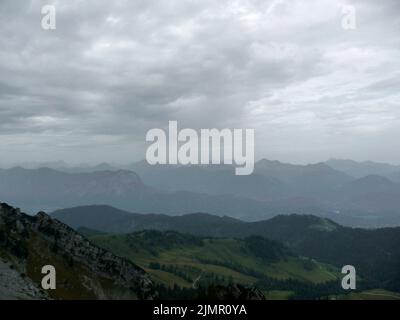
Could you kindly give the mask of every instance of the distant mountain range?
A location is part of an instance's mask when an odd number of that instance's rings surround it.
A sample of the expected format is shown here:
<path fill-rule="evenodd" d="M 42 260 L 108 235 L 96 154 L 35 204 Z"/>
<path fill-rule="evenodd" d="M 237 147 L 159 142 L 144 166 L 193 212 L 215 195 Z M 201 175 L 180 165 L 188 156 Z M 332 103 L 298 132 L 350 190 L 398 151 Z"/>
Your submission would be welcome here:
<path fill-rule="evenodd" d="M 356 178 L 361 178 L 370 175 L 380 175 L 388 178 L 396 182 L 400 182 L 400 165 L 393 165 L 385 163 L 374 162 L 370 161 L 358 162 L 351 160 L 331 159 L 326 162 L 326 164 L 335 169 L 343 172 L 347 174 Z"/>
<path fill-rule="evenodd" d="M 264 159 L 255 164 L 255 173 L 249 176 L 236 176 L 232 166 L 151 166 L 142 161 L 118 170 L 106 162 L 94 167 L 71 168 L 56 162 L 57 170 L 49 168 L 27 169 L 20 167 L 0 170 L 0 198 L 15 204 L 32 213 L 43 209 L 49 211 L 66 207 L 97 204 L 105 204 L 131 211 L 145 213 L 164 213 L 174 215 L 196 212 L 206 212 L 218 215 L 225 215 L 251 221 L 268 218 L 280 214 L 312 214 L 330 218 L 337 222 L 345 225 L 367 227 L 378 227 L 400 225 L 400 184 L 396 177 L 400 171 L 396 166 L 370 162 L 362 163 L 346 160 L 330 160 L 325 163 L 305 165 L 294 165 Z"/>
<path fill-rule="evenodd" d="M 208 211 L 218 214 L 228 213 L 234 216 L 240 216 L 244 213 L 256 216 L 267 214 L 264 203 L 251 199 L 243 198 L 228 194 L 219 196 L 184 191 L 168 192 L 146 186 L 135 172 L 125 170 L 111 171 L 100 171 L 85 173 L 67 173 L 47 168 L 33 169 L 14 168 L 0 171 L 0 198 L 4 199 L 33 214 L 42 209 L 48 211 L 65 207 L 90 204 L 108 204 L 130 210 L 142 212 L 161 212 L 171 214 L 180 214 L 195 211 Z"/>
<path fill-rule="evenodd" d="M 284 243 L 297 254 L 311 258 L 340 267 L 350 264 L 355 266 L 361 276 L 365 277 L 385 288 L 400 292 L 400 228 L 387 228 L 374 230 L 356 229 L 342 226 L 330 220 L 310 215 L 280 215 L 268 220 L 253 222 L 246 222 L 228 217 L 220 217 L 207 214 L 193 214 L 173 217 L 165 215 L 148 215 L 134 214 L 105 206 L 88 206 L 61 210 L 54 212 L 52 216 L 76 229 L 95 230 L 107 233 L 129 233 L 144 230 L 174 231 L 195 236 L 225 238 L 238 238 L 242 239 L 251 236 L 260 236 Z"/>

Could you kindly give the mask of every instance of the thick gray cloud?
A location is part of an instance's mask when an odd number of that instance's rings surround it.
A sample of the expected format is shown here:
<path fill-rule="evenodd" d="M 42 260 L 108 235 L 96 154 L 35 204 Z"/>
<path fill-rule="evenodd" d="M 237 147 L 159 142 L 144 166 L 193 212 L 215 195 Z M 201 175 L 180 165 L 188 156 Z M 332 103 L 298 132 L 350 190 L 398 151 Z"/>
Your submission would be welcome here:
<path fill-rule="evenodd" d="M 400 8 L 398 0 L 338 0 L 203 1 L 95 0 L 23 1 L 1 0 L 0 5 L 0 142 L 1 162 L 61 159 L 72 162 L 96 162 L 103 161 L 130 162 L 144 157 L 144 137 L 149 128 L 166 126 L 169 120 L 178 120 L 181 127 L 206 128 L 256 128 L 256 156 L 295 162 L 321 161 L 332 156 L 350 158 L 400 162 L 399 142 L 400 128 Z M 57 10 L 57 30 L 47 32 L 41 28 L 41 6 L 53 3 Z M 352 4 L 356 8 L 357 27 L 354 31 L 342 29 L 342 7 Z"/>

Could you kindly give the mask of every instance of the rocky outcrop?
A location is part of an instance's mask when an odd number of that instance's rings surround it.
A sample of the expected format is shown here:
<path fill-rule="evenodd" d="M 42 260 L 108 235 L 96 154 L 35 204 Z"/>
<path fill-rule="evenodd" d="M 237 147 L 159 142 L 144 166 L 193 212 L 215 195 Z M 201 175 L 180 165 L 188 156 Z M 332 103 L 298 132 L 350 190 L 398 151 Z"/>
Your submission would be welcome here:
<path fill-rule="evenodd" d="M 43 300 L 49 298 L 48 294 L 43 290 L 39 288 L 37 284 L 32 281 L 23 274 L 19 273 L 13 266 L 2 259 L 0 259 L 0 300 Z"/>
<path fill-rule="evenodd" d="M 0 252 L 3 257 L 14 264 L 16 268 L 37 282 L 41 279 L 41 266 L 47 264 L 54 264 L 57 271 L 57 290 L 50 291 L 50 295 L 55 298 L 90 299 L 108 299 L 127 298 L 150 299 L 154 298 L 153 285 L 147 274 L 142 269 L 126 259 L 119 257 L 104 249 L 98 247 L 66 225 L 41 212 L 34 216 L 29 216 L 6 204 L 0 203 Z"/>

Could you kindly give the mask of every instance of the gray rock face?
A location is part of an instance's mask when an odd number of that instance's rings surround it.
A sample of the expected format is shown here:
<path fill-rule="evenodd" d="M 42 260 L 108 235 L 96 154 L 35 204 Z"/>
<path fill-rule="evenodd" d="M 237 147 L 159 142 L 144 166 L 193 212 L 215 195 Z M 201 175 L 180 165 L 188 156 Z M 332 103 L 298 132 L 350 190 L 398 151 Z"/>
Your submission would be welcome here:
<path fill-rule="evenodd" d="M 86 266 L 95 274 L 102 277 L 110 278 L 120 285 L 130 288 L 141 290 L 145 297 L 152 284 L 143 270 L 126 259 L 119 257 L 104 249 L 98 247 L 66 225 L 52 218 L 43 212 L 39 212 L 33 220 L 32 227 L 40 233 L 44 234 L 50 241 L 55 239 L 57 245 L 61 248 L 63 252 L 71 256 L 74 260 L 79 262 Z"/>
<path fill-rule="evenodd" d="M 145 271 L 128 260 L 117 256 L 106 250 L 98 247 L 66 225 L 41 212 L 34 217 L 26 215 L 4 203 L 0 203 L 0 254 L 17 265 L 18 270 L 37 270 L 41 266 L 35 265 L 36 261 L 32 256 L 39 257 L 50 262 L 55 259 L 65 261 L 61 268 L 69 270 L 72 265 L 78 266 L 80 270 L 84 270 L 85 275 L 81 275 L 86 283 L 80 284 L 89 290 L 97 298 L 104 298 L 108 299 L 121 298 L 114 296 L 109 292 L 124 292 L 123 297 L 127 299 L 127 292 L 132 292 L 137 298 L 146 299 L 154 299 L 153 285 Z M 64 282 L 72 283 L 78 280 L 70 278 Z M 35 240 L 41 247 L 31 247 Z M 103 282 L 107 282 L 107 288 L 103 288 Z M 8 272 L 6 278 L 10 278 L 12 273 Z M 71 298 L 81 298 L 75 296 Z M 8 295 L 5 291 L 4 296 Z M 115 290 L 117 288 L 122 290 Z"/>
<path fill-rule="evenodd" d="M 10 265 L 1 259 L 0 260 L 0 300 L 35 300 L 39 299 L 41 300 L 49 298 L 46 292 L 38 288 L 38 286 L 29 279 L 22 275 L 16 270 L 12 269 Z"/>

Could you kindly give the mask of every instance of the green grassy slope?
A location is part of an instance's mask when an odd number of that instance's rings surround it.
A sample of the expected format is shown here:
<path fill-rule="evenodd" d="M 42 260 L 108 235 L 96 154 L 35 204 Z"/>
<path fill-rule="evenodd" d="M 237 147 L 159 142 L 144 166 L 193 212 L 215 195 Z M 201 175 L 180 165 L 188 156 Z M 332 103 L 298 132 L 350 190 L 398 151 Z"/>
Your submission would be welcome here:
<path fill-rule="evenodd" d="M 173 232 L 144 231 L 126 235 L 95 235 L 90 237 L 92 241 L 118 255 L 129 258 L 151 274 L 154 280 L 170 287 L 176 286 L 190 288 L 203 284 L 232 282 L 247 285 L 254 285 L 262 278 L 272 278 L 278 280 L 294 279 L 298 281 L 316 284 L 338 280 L 338 270 L 334 267 L 294 255 L 279 243 L 258 237 L 253 237 L 242 239 L 199 238 L 189 235 L 185 235 Z M 291 292 L 271 291 L 267 295 L 271 298 L 289 298 Z"/>

